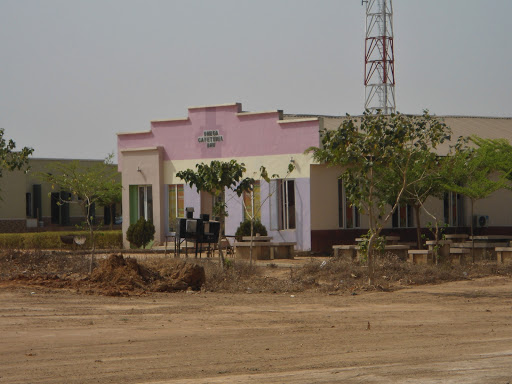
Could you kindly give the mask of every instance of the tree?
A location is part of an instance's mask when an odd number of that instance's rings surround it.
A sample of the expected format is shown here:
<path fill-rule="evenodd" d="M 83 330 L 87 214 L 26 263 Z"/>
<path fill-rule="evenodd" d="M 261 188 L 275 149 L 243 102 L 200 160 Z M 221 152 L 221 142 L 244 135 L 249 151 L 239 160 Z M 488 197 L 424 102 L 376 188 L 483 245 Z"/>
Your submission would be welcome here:
<path fill-rule="evenodd" d="M 368 215 L 369 225 L 367 254 L 368 258 L 369 284 L 374 285 L 374 245 L 384 225 L 388 222 L 400 201 L 406 188 L 417 181 L 408 178 L 409 173 L 421 160 L 421 153 L 433 149 L 451 137 L 449 128 L 426 111 L 422 116 L 410 116 L 399 114 L 385 115 L 380 112 L 371 115 L 367 110 L 360 120 L 347 117 L 337 130 L 323 131 L 320 147 L 311 147 L 306 152 L 312 152 L 315 160 L 333 166 L 341 166 L 343 170 L 340 176 L 345 184 L 345 189 L 349 200 L 364 213 Z"/>
<path fill-rule="evenodd" d="M 98 200 L 99 204 L 104 207 L 108 207 L 110 212 L 110 222 L 109 226 L 112 230 L 115 219 L 114 214 L 114 209 L 115 205 L 122 202 L 122 184 L 115 178 L 109 179 L 111 180 L 105 179 L 104 182 L 103 187 L 99 193 Z M 112 167 L 114 154 L 112 153 L 107 156 L 103 164 L 107 167 Z"/>
<path fill-rule="evenodd" d="M 9 171 L 20 170 L 25 167 L 28 163 L 28 157 L 35 151 L 31 148 L 27 147 L 22 148 L 21 151 L 15 151 L 16 146 L 15 142 L 11 139 L 7 140 L 4 136 L 5 131 L 4 128 L 0 128 L 0 179 L 3 175 L 3 171 Z"/>
<path fill-rule="evenodd" d="M 477 148 L 469 147 L 460 148 L 449 160 L 447 171 L 445 187 L 448 190 L 465 196 L 470 199 L 471 205 L 471 223 L 470 228 L 472 238 L 474 234 L 474 226 L 473 222 L 474 212 L 474 205 L 476 201 L 486 198 L 491 194 L 498 190 L 508 186 L 507 178 L 510 174 L 510 168 L 505 172 L 508 166 L 505 158 L 500 157 L 500 152 L 496 149 L 506 143 L 499 141 L 485 140 L 474 136 L 469 139 L 478 146 Z M 474 260 L 474 238 L 472 244 L 473 262 Z"/>
<path fill-rule="evenodd" d="M 118 177 L 118 173 L 117 169 L 108 163 L 109 156 L 105 162 L 87 167 L 81 165 L 79 161 L 75 161 L 64 163 L 58 163 L 48 169 L 48 173 L 40 173 L 39 177 L 43 180 L 52 184 L 52 188 L 58 186 L 61 190 L 70 192 L 78 198 L 76 199 L 60 200 L 59 204 L 79 204 L 86 219 L 86 225 L 89 231 L 91 240 L 91 255 L 89 272 L 91 273 L 95 250 L 94 225 L 91 210 L 94 204 L 99 204 L 105 197 L 110 189 L 113 189 L 112 185 L 120 182 L 114 182 Z"/>
<path fill-rule="evenodd" d="M 252 178 L 243 177 L 246 170 L 244 163 L 239 163 L 235 160 L 231 160 L 227 162 L 212 160 L 209 165 L 204 163 L 196 164 L 196 171 L 189 169 L 178 172 L 176 175 L 190 185 L 190 187 L 195 186 L 197 190 L 207 192 L 219 198 L 213 208 L 214 215 L 218 216 L 221 224 L 220 234 L 225 231 L 225 224 L 224 220 L 228 215 L 224 196 L 226 189 L 232 190 L 240 197 L 244 191 L 251 191 L 253 187 L 255 180 Z M 221 245 L 221 236 L 219 236 L 218 245 L 221 265 L 224 266 L 225 261 Z"/>
<path fill-rule="evenodd" d="M 512 182 L 512 145 L 505 139 L 484 139 L 477 136 L 472 136 L 470 140 L 478 146 L 478 150 L 484 153 L 490 164 L 492 164 L 494 169 L 503 177 Z M 512 183 L 507 183 L 504 188 L 512 189 Z"/>

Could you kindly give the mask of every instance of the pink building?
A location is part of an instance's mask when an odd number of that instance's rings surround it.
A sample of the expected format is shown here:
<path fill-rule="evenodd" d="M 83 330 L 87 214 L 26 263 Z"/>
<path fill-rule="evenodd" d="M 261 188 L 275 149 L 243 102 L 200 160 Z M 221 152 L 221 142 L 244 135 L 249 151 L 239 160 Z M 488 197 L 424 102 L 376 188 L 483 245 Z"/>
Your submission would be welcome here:
<path fill-rule="evenodd" d="M 223 105 L 194 107 L 188 109 L 188 117 L 177 119 L 151 121 L 151 131 L 118 134 L 119 169 L 122 173 L 124 208 L 123 231 L 141 216 L 152 219 L 156 229 L 155 241 L 164 241 L 167 234 L 173 231 L 174 219 L 184 215 L 183 207 L 193 207 L 197 218 L 200 213 L 212 214 L 212 196 L 203 192 L 199 193 L 176 177 L 176 173 L 187 168 L 194 169 L 196 164 L 216 159 L 227 161 L 234 159 L 246 165 L 248 176 L 258 176 L 261 165 L 265 166 L 269 174 L 276 174 L 282 177 L 267 183 L 261 180 L 254 197 L 255 214 L 259 217 L 275 241 L 296 242 L 298 250 L 311 250 L 310 186 L 311 156 L 303 154 L 306 148 L 319 145 L 320 117 L 284 119 L 281 111 L 254 112 L 243 112 L 240 103 Z M 243 199 L 226 192 L 229 215 L 226 219 L 226 234 L 233 235 L 244 218 Z M 295 165 L 295 170 L 290 174 L 286 174 L 291 160 Z"/>
<path fill-rule="evenodd" d="M 177 172 L 214 160 L 228 161 L 234 159 L 247 166 L 246 176 L 258 177 L 261 165 L 265 166 L 270 175 L 280 175 L 269 183 L 261 179 L 254 195 L 254 202 L 247 196 L 238 197 L 226 192 L 229 215 L 226 219 L 226 235 L 233 235 L 244 218 L 244 202 L 262 222 L 275 242 L 295 242 L 297 251 L 329 252 L 333 244 L 353 243 L 354 239 L 367 231 L 367 218 L 347 201 L 342 183 L 339 179 L 340 169 L 313 162 L 311 155 L 303 153 L 307 148 L 320 145 L 320 129 L 336 129 L 344 118 L 335 116 L 285 115 L 281 111 L 243 112 L 240 103 L 229 104 L 188 108 L 188 117 L 175 119 L 152 121 L 150 131 L 118 134 L 118 156 L 123 186 L 123 232 L 141 216 L 152 219 L 156 229 L 155 241 L 163 242 L 167 234 L 174 231 L 175 218 L 184 216 L 184 207 L 194 207 L 194 217 L 212 213 L 213 199 L 209 194 L 199 193 L 176 177 Z M 446 195 L 444 200 L 428 199 L 429 210 L 444 220 L 449 227 L 448 232 L 467 232 L 471 221 L 478 217 L 481 233 L 509 233 L 512 226 L 512 218 L 503 207 L 512 204 L 512 193 L 502 189 L 487 199 L 479 200 L 475 206 L 475 217 L 471 217 L 469 202 L 465 197 L 451 193 Z M 445 123 L 453 129 L 452 137 L 476 135 L 489 138 L 505 138 L 512 142 L 512 118 L 444 117 Z M 387 225 L 383 233 L 400 235 L 401 240 L 415 240 L 415 219 L 411 207 L 401 206 Z M 419 220 L 425 229 L 431 218 L 422 214 Z M 294 172 L 286 174 L 291 160 L 295 166 Z"/>

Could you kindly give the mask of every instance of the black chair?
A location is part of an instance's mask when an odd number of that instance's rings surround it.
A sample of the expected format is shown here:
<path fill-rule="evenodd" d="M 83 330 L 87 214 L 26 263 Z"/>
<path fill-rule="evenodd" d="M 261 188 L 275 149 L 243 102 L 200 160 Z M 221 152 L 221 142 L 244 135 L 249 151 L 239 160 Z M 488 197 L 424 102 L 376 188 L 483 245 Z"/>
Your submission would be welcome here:
<path fill-rule="evenodd" d="M 218 243 L 220 230 L 220 222 L 213 221 L 208 223 L 208 232 L 205 232 L 203 236 L 202 242 L 208 244 L 208 256 L 211 256 L 212 252 L 212 249 L 211 244 L 214 244 L 213 250 L 214 248 L 215 250 L 215 243 L 216 245 Z"/>

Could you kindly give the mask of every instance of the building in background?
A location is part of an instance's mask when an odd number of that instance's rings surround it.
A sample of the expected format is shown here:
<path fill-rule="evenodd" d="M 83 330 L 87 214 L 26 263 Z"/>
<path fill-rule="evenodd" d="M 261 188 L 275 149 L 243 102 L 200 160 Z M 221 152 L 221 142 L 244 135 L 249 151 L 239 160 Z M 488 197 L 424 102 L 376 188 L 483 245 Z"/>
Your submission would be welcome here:
<path fill-rule="evenodd" d="M 72 202 L 78 199 L 67 191 L 62 190 L 57 186 L 41 181 L 37 174 L 41 172 L 48 172 L 56 163 L 67 163 L 77 160 L 61 159 L 29 158 L 30 171 L 26 173 L 22 171 L 5 172 L 0 180 L 0 232 L 19 232 L 65 228 L 70 228 L 83 223 L 85 218 L 80 205 Z M 107 207 L 94 207 L 93 212 L 97 223 L 110 224 L 110 211 Z M 103 163 L 103 160 L 78 160 L 81 166 L 91 166 Z M 114 218 L 122 212 L 119 204 L 114 211 Z M 71 199 L 72 203 L 60 204 L 61 199 L 66 200 Z"/>
<path fill-rule="evenodd" d="M 123 206 L 128 208 L 123 211 L 123 232 L 140 217 L 152 220 L 156 228 L 155 240 L 161 242 L 173 231 L 176 217 L 184 217 L 184 207 L 193 207 L 197 218 L 201 214 L 212 214 L 213 196 L 203 192 L 199 193 L 176 177 L 176 173 L 189 168 L 194 170 L 196 164 L 213 160 L 235 160 L 246 165 L 246 176 L 258 178 L 260 166 L 265 166 L 269 174 L 280 175 L 269 183 L 261 179 L 255 191 L 254 205 L 259 217 L 275 241 L 296 242 L 296 251 L 326 252 L 335 244 L 352 243 L 354 239 L 367 231 L 366 217 L 358 212 L 346 199 L 339 169 L 314 162 L 311 155 L 303 153 L 308 147 L 320 145 L 320 130 L 325 129 L 336 129 L 345 117 L 309 115 L 288 115 L 279 110 L 260 112 L 244 112 L 240 103 L 188 108 L 188 117 L 175 119 L 152 121 L 150 131 L 118 133 L 118 161 L 123 183 Z M 484 137 L 512 139 L 512 119 L 505 118 L 444 117 L 445 123 L 453 129 L 453 137 L 475 135 Z M 488 232 L 512 229 L 512 217 L 502 207 L 512 204 L 512 194 L 507 191 L 498 191 L 489 198 L 476 203 L 475 214 L 488 218 L 484 224 Z M 431 199 L 427 202 L 430 208 L 443 218 L 452 231 L 467 231 L 471 219 L 469 205 L 462 196 L 447 194 L 444 200 Z M 404 239 L 415 239 L 413 210 L 405 206 L 399 208 L 383 233 L 398 233 Z M 239 197 L 227 191 L 226 200 L 229 215 L 226 219 L 226 235 L 233 235 L 244 218 L 243 202 L 252 203 L 247 195 Z M 292 173 L 286 174 L 290 161 L 296 166 Z M 421 223 L 424 228 L 430 219 L 422 216 Z"/>

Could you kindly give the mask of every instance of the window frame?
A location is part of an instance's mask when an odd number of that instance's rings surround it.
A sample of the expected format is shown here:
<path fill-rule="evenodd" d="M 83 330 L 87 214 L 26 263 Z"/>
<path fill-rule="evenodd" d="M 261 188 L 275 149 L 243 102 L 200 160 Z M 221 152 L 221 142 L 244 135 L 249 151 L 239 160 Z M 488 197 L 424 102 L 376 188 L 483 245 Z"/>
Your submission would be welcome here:
<path fill-rule="evenodd" d="M 412 228 L 415 226 L 414 219 L 414 211 L 413 207 L 409 204 L 403 204 L 399 203 L 393 213 L 392 218 L 392 228 Z M 402 223 L 401 210 L 405 208 L 405 221 L 404 226 Z"/>
<path fill-rule="evenodd" d="M 295 198 L 296 194 L 295 179 L 273 179 L 270 183 L 271 194 L 274 195 L 270 200 L 271 217 L 271 230 L 285 231 L 288 230 L 296 230 L 297 225 L 296 220 L 296 209 Z"/>
<path fill-rule="evenodd" d="M 153 202 L 152 185 L 137 185 L 137 220 L 143 217 L 147 221 L 153 222 Z M 150 194 L 147 192 L 150 191 Z"/>
<path fill-rule="evenodd" d="M 184 191 L 184 184 L 167 184 L 167 196 L 168 210 L 167 214 L 168 224 L 168 232 L 175 232 L 175 223 L 176 219 L 181 217 L 185 217 Z M 174 207 L 175 217 L 171 217 L 171 205 L 175 206 Z M 175 198 L 173 202 L 171 202 L 171 198 Z M 171 195 L 172 192 L 175 195 Z M 181 201 L 181 207 L 179 206 Z"/>
<path fill-rule="evenodd" d="M 342 179 L 338 179 L 338 227 L 341 229 L 356 229 L 361 228 L 360 214 L 359 210 L 355 205 L 351 204 L 346 195 L 344 184 Z M 349 226 L 349 219 L 353 224 Z M 350 218 L 347 216 L 350 211 Z"/>
<path fill-rule="evenodd" d="M 443 199 L 443 218 L 445 223 L 450 227 L 464 227 L 464 199 L 463 195 L 451 191 L 449 192 L 445 192 Z"/>

